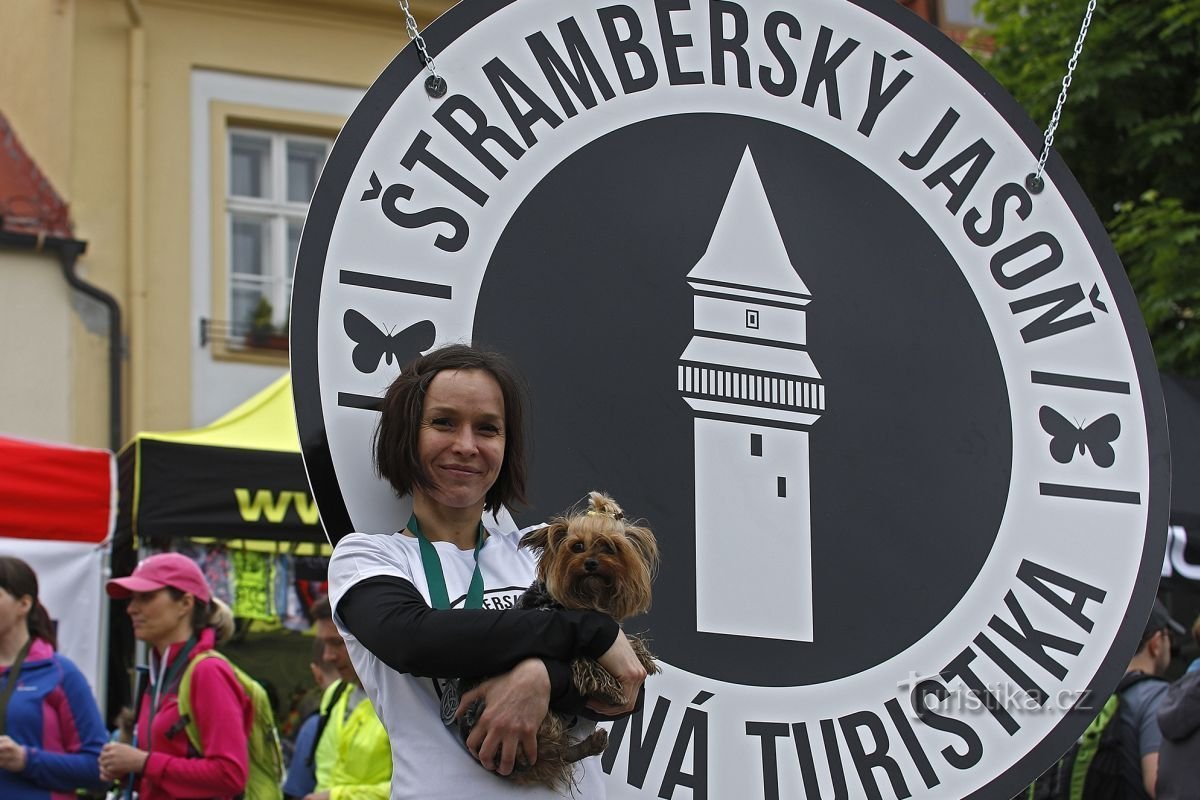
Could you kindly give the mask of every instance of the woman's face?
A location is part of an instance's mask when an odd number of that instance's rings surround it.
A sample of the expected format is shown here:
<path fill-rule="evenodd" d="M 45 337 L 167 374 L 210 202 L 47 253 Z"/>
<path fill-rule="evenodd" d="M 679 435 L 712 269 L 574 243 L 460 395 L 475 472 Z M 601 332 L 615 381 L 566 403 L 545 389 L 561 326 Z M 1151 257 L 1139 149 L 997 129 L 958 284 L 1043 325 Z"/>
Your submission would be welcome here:
<path fill-rule="evenodd" d="M 505 454 L 505 410 L 501 388 L 495 378 L 485 370 L 445 370 L 434 376 L 426 392 L 418 441 L 418 456 L 422 469 L 433 485 L 433 489 L 416 491 L 432 502 L 452 509 L 482 508 L 487 493 L 498 477 Z"/>
<path fill-rule="evenodd" d="M 25 628 L 27 624 L 27 617 L 32 605 L 32 599 L 28 594 L 18 598 L 5 589 L 0 588 L 0 636 L 8 635 L 15 627 Z"/>
<path fill-rule="evenodd" d="M 176 600 L 165 588 L 151 592 L 133 592 L 130 597 L 128 612 L 133 626 L 135 637 L 152 644 L 168 644 L 180 638 L 180 634 L 190 635 L 191 616 L 194 600 L 189 593 Z"/>

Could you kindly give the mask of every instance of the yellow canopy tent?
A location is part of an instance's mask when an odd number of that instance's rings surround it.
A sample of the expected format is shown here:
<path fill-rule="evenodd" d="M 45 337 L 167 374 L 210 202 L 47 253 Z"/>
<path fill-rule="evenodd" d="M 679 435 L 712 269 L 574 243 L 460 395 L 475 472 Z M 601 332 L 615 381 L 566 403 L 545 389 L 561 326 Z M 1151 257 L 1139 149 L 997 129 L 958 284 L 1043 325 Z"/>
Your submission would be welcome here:
<path fill-rule="evenodd" d="M 274 554 L 328 555 L 331 551 L 321 526 L 302 463 L 292 398 L 290 375 L 285 375 L 211 424 L 196 429 L 167 432 L 143 432 L 134 437 L 118 454 L 119 510 L 113 541 L 112 575 L 129 575 L 137 561 L 139 548 L 176 549 L 183 539 L 201 543 L 219 541 L 236 550 L 264 550 Z M 226 644 L 226 651 L 244 668 L 271 681 L 288 696 L 309 679 L 305 670 L 298 680 L 289 667 L 306 662 L 312 644 L 310 639 L 287 635 L 286 631 L 279 634 L 251 634 Z M 122 608 L 116 608 L 111 618 L 109 668 L 111 675 L 125 675 L 131 672 L 134 653 L 133 631 Z M 109 681 L 108 708 L 117 709 L 130 703 L 132 689 L 127 681 Z"/>

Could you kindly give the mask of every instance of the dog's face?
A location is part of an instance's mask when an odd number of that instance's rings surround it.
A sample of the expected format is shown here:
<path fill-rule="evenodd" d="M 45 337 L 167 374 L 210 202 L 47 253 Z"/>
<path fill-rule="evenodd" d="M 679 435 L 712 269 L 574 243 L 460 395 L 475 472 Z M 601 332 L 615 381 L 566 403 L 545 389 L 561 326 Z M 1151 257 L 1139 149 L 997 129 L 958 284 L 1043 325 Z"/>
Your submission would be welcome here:
<path fill-rule="evenodd" d="M 608 515 L 592 513 L 580 515 L 529 533 L 523 539 L 522 545 L 541 551 L 537 578 L 545 583 L 549 594 L 566 608 L 602 611 L 620 621 L 649 609 L 651 602 L 651 583 L 658 566 L 658 549 L 653 533 L 647 528 L 629 525 Z"/>

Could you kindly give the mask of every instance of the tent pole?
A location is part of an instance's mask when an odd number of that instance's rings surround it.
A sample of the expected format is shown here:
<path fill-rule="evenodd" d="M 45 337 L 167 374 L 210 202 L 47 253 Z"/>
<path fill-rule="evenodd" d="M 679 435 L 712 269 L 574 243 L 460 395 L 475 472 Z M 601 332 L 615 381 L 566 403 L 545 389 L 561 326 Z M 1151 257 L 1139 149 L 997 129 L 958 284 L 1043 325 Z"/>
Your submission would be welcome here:
<path fill-rule="evenodd" d="M 107 713 L 109 662 L 109 650 L 110 642 L 107 636 L 111 612 L 111 604 L 106 596 L 100 599 L 101 612 L 100 625 L 100 631 L 104 632 L 102 642 L 105 646 L 97 648 L 97 685 L 95 693 L 98 702 L 101 719 L 108 720 Z M 101 574 L 102 578 L 101 587 L 106 586 L 108 581 L 112 577 L 111 562 L 111 544 L 107 542 L 99 547 L 102 551 Z"/>

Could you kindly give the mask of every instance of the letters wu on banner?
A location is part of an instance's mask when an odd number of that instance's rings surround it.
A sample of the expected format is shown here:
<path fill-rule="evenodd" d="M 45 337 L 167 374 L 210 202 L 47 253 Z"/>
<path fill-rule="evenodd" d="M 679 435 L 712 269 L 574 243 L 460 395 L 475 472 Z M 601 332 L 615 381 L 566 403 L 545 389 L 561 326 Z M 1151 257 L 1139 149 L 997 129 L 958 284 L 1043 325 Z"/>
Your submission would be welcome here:
<path fill-rule="evenodd" d="M 781 2 L 466 0 L 424 32 L 449 92 L 432 99 L 415 49 L 403 50 L 373 85 L 341 133 L 317 190 L 300 246 L 292 314 L 293 372 L 305 463 L 331 540 L 351 531 L 395 531 L 408 513 L 371 471 L 370 444 L 379 396 L 406 360 L 439 344 L 465 340 L 510 354 L 531 383 L 533 399 L 533 507 L 513 512 L 530 525 L 603 488 L 653 525 L 665 556 L 652 612 L 631 625 L 649 630 L 666 672 L 650 681 L 644 712 L 615 726 L 604 762 L 611 797 L 1012 797 L 1075 739 L 1122 673 L 1146 618 L 1164 556 L 1169 460 L 1162 400 L 1148 341 L 1125 275 L 1097 218 L 1061 160 L 1051 155 L 1044 192 L 1026 190 L 1041 134 L 967 54 L 892 0 Z"/>

